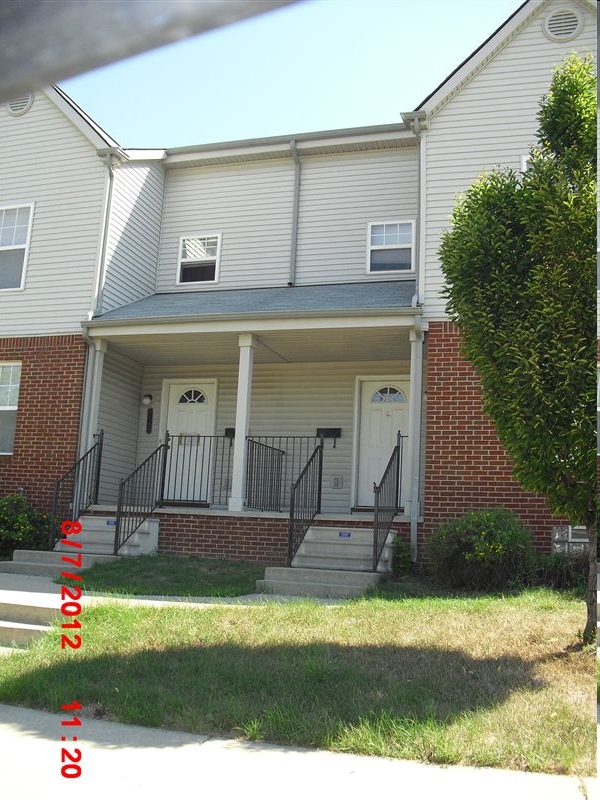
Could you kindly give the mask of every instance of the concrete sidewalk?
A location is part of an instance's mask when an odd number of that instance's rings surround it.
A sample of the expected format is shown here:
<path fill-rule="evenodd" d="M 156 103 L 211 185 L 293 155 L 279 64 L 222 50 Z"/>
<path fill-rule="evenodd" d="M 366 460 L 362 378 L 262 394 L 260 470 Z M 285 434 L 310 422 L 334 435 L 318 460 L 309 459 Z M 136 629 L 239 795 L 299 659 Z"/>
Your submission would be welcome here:
<path fill-rule="evenodd" d="M 188 797 L 206 800 L 325 799 L 362 800 L 374 796 L 427 800 L 445 797 L 467 800 L 516 800 L 579 800 L 596 798 L 596 780 L 496 770 L 426 765 L 412 762 L 308 750 L 214 738 L 83 718 L 81 728 L 61 727 L 60 720 L 70 717 L 70 712 L 59 715 L 0 704 L 0 750 L 3 764 L 0 776 L 0 793 L 11 800 L 81 797 L 87 800 L 105 800 L 106 796 L 150 800 L 167 797 L 180 790 Z M 73 753 L 76 746 L 81 752 L 81 777 L 66 780 L 60 775 L 62 746 Z M 61 743 L 61 735 L 71 738 L 77 730 L 78 741 Z"/>
<path fill-rule="evenodd" d="M 377 794 L 411 800 L 447 797 L 466 800 L 530 800 L 583 800 L 597 797 L 597 779 L 461 767 L 443 767 L 413 762 L 333 753 L 214 738 L 84 718 L 80 727 L 62 727 L 60 721 L 72 717 L 72 711 L 56 714 L 0 704 L 0 796 L 15 800 L 66 797 L 104 800 L 111 790 L 118 797 L 161 799 L 180 789 L 189 797 L 210 800 L 300 800 L 339 797 L 345 800 L 361 800 Z M 60 586 L 48 578 L 4 573 L 0 577 L 0 599 L 60 608 Z M 274 596 L 253 595 L 220 600 L 213 598 L 139 598 L 120 602 L 156 605 L 179 603 L 203 607 L 220 603 L 250 604 L 282 601 Z M 81 749 L 81 777 L 71 779 L 61 777 L 61 747 Z M 82 598 L 86 603 L 113 601 L 119 598 L 101 598 L 88 594 Z"/>

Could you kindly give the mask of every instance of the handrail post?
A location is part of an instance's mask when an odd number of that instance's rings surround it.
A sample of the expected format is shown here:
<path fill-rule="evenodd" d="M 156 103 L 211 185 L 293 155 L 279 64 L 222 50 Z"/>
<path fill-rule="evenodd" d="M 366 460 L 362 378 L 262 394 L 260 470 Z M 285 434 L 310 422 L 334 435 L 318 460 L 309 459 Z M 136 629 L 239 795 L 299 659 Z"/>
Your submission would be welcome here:
<path fill-rule="evenodd" d="M 322 437 L 320 440 L 318 462 L 318 471 L 317 504 L 317 508 L 316 513 L 319 514 L 321 513 L 322 494 L 322 484 L 323 464 L 323 460 L 324 440 Z"/>
<path fill-rule="evenodd" d="M 373 488 L 374 494 L 374 520 L 373 543 L 373 566 L 372 571 L 377 572 L 378 553 L 379 515 L 379 504 L 380 486 L 374 484 Z"/>
<path fill-rule="evenodd" d="M 395 493 L 395 505 L 396 511 L 399 507 L 400 491 L 400 483 L 399 485 L 400 477 L 399 461 L 401 452 L 402 440 L 401 432 L 400 429 L 397 433 L 396 447 L 398 450 L 398 454 L 396 470 Z"/>
<path fill-rule="evenodd" d="M 100 473 L 103 445 L 104 431 L 100 430 L 98 434 L 96 434 L 97 440 L 96 444 L 97 448 L 94 468 L 95 470 L 95 475 L 93 499 L 93 504 L 97 504 L 99 495 Z"/>
<path fill-rule="evenodd" d="M 169 450 L 169 444 L 170 436 L 167 430 L 165 434 L 164 449 L 161 461 L 161 471 L 159 483 L 159 496 L 157 499 L 157 503 L 158 507 L 163 507 L 164 503 L 167 459 Z"/>
<path fill-rule="evenodd" d="M 124 479 L 120 479 L 119 484 L 118 500 L 117 505 L 116 520 L 114 544 L 114 548 L 113 549 L 114 555 L 118 555 L 120 533 L 122 518 L 123 492 Z"/>
<path fill-rule="evenodd" d="M 294 530 L 295 518 L 294 514 L 295 510 L 295 493 L 292 488 L 290 498 L 290 511 L 288 535 L 288 566 L 291 566 L 293 558 L 294 540 Z"/>

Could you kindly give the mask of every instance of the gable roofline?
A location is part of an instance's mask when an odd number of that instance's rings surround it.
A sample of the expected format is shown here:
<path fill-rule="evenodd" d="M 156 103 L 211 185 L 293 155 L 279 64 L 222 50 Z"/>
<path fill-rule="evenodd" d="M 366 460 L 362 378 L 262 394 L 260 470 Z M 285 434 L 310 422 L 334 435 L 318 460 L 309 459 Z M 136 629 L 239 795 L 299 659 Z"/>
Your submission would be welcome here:
<path fill-rule="evenodd" d="M 55 85 L 41 90 L 46 97 L 67 117 L 90 142 L 95 149 L 120 148 L 119 144 L 90 117 L 61 89 Z"/>
<path fill-rule="evenodd" d="M 494 32 L 461 63 L 418 105 L 414 111 L 402 115 L 404 119 L 409 120 L 418 112 L 425 112 L 430 115 L 447 102 L 458 90 L 465 83 L 483 66 L 523 27 L 545 6 L 549 5 L 551 0 L 525 0 Z M 571 0 L 577 5 L 588 11 L 595 12 L 596 8 L 595 4 L 589 0 Z"/>

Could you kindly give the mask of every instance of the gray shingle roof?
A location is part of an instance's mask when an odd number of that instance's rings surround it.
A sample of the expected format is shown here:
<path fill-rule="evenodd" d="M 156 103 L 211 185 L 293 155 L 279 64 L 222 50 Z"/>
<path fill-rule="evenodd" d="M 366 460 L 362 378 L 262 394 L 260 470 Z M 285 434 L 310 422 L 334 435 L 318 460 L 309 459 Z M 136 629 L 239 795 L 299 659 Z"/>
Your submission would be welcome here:
<path fill-rule="evenodd" d="M 259 316 L 263 314 L 276 315 L 311 313 L 354 312 L 409 308 L 416 289 L 415 280 L 404 280 L 290 287 L 222 290 L 155 294 L 95 317 L 97 321 L 140 320 L 163 318 L 246 315 Z"/>

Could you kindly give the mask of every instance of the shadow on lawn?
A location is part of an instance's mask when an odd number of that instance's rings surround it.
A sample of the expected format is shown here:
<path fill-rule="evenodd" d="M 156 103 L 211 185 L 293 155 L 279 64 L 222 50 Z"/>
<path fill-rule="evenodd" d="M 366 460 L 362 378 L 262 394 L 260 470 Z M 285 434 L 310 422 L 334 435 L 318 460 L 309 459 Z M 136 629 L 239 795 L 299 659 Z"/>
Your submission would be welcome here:
<path fill-rule="evenodd" d="M 257 736 L 278 743 L 317 747 L 331 746 L 343 729 L 368 722 L 376 727 L 385 721 L 408 731 L 421 723 L 445 726 L 464 713 L 492 708 L 506 701 L 516 691 L 540 690 L 545 684 L 534 678 L 535 665 L 516 657 L 475 660 L 459 650 L 426 649 L 418 647 L 354 647 L 314 642 L 306 646 L 243 647 L 234 645 L 185 647 L 160 651 L 148 650 L 125 656 L 75 657 L 56 665 L 31 667 L 21 676 L 4 680 L 0 693 L 0 701 L 58 710 L 60 704 L 76 697 L 89 715 L 108 720 L 208 734 Z"/>

